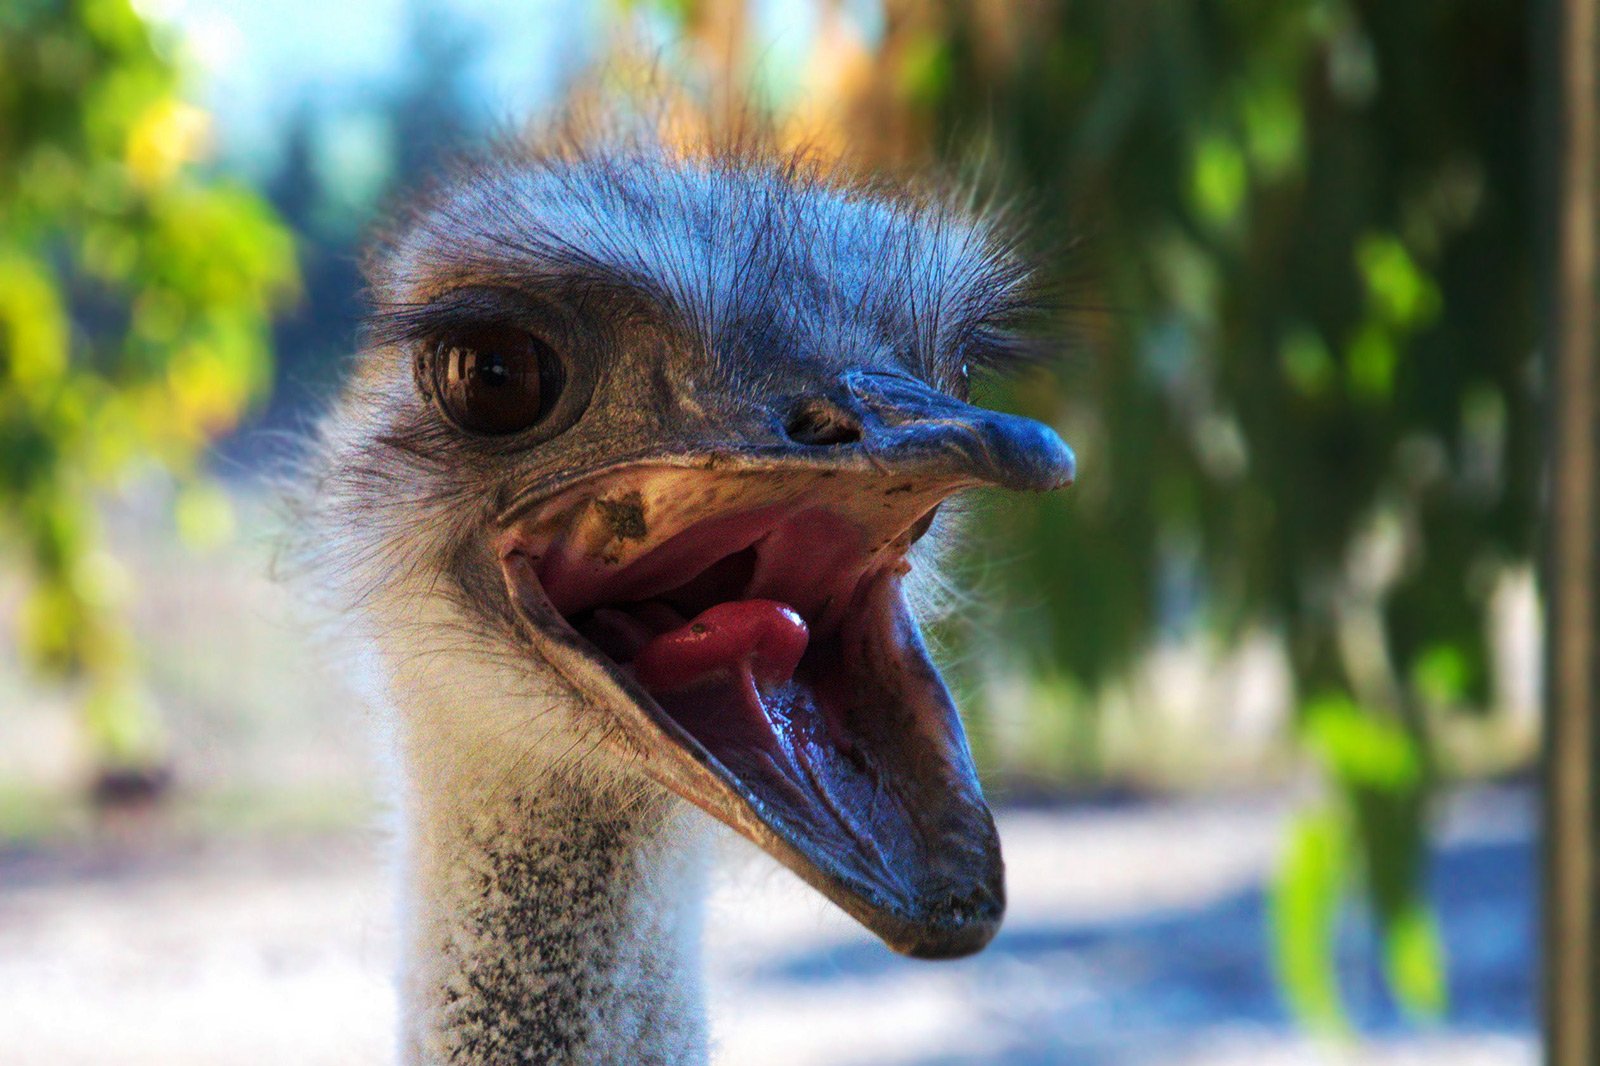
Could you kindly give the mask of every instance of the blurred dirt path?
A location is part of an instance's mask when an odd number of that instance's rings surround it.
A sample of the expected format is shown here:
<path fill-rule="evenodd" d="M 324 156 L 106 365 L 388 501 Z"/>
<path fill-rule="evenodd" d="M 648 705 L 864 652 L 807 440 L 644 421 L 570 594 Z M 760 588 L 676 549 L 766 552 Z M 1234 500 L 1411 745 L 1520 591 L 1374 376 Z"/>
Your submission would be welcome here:
<path fill-rule="evenodd" d="M 1453 803 L 1441 855 L 1440 903 L 1455 956 L 1451 1023 L 1419 1032 L 1397 1021 L 1357 966 L 1347 984 L 1369 1043 L 1340 1052 L 1307 1043 L 1283 1016 L 1263 957 L 1261 885 L 1271 865 L 1287 805 L 1277 798 L 1010 813 L 1002 818 L 1011 901 L 1006 930 L 987 953 L 956 964 L 928 964 L 895 958 L 761 856 L 730 838 L 708 918 L 709 985 L 718 1062 L 739 1064 L 902 1063 L 1274 1064 L 1299 1062 L 1516 1064 L 1533 1063 L 1531 960 L 1531 817 L 1526 794 L 1498 789 Z M 391 983 L 395 926 L 381 841 L 344 835 L 287 840 L 210 840 L 143 847 L 0 854 L 0 1063 L 6 1066 L 356 1064 L 388 1062 L 396 1016 Z"/>

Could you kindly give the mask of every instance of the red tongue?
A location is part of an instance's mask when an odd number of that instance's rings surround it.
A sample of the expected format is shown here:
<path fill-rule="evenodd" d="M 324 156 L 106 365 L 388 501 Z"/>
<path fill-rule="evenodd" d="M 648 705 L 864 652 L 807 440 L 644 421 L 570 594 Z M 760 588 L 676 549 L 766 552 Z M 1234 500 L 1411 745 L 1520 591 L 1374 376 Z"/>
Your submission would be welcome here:
<path fill-rule="evenodd" d="M 688 624 L 655 637 L 640 650 L 632 665 L 639 681 L 654 693 L 688 687 L 712 674 L 747 671 L 756 682 L 770 690 L 791 680 L 809 643 L 808 626 L 792 606 L 775 600 L 755 599 L 720 603 L 701 613 Z"/>

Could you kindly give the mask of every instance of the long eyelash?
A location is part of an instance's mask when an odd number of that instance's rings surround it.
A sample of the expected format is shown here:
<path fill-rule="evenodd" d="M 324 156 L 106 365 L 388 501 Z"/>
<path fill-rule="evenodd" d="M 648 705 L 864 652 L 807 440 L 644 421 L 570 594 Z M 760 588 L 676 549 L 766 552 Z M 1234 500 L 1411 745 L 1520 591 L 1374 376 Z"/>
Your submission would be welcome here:
<path fill-rule="evenodd" d="M 375 304 L 363 322 L 364 345 L 371 347 L 412 344 L 444 333 L 488 326 L 515 324 L 516 316 L 511 305 L 512 294 L 491 290 L 469 288 L 455 290 L 429 302 Z"/>

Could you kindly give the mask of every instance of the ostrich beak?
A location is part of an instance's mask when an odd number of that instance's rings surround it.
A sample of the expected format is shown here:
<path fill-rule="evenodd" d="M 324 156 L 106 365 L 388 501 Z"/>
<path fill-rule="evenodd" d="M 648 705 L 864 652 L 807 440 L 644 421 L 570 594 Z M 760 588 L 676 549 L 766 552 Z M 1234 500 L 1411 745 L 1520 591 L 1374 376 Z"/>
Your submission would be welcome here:
<path fill-rule="evenodd" d="M 900 952 L 923 957 L 954 957 L 978 951 L 996 934 L 1004 911 L 1003 865 L 997 835 L 951 695 L 929 657 L 902 587 L 910 550 L 947 496 L 980 485 L 1044 492 L 1073 479 L 1073 453 L 1043 424 L 964 404 L 903 376 L 862 371 L 844 375 L 814 408 L 825 433 L 796 433 L 781 447 L 719 442 L 702 453 L 666 455 L 588 476 L 522 504 L 504 526 L 496 547 L 511 599 L 545 655 L 579 689 L 617 713 L 616 741 L 655 779 L 761 846 Z"/>

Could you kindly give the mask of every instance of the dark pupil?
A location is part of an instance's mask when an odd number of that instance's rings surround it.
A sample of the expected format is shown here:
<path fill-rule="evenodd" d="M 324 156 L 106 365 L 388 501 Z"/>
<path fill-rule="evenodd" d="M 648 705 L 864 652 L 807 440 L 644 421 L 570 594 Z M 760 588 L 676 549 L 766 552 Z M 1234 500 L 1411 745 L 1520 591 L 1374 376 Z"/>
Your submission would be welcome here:
<path fill-rule="evenodd" d="M 554 359 L 547 346 L 532 335 L 516 330 L 495 330 L 468 337 L 450 339 L 443 346 L 445 378 L 443 392 L 452 417 L 467 430 L 488 433 L 510 433 L 530 426 L 539 420 L 552 396 L 546 396 L 545 379 L 551 375 Z"/>
<path fill-rule="evenodd" d="M 462 354 L 464 370 L 462 377 L 475 379 L 474 385 L 482 387 L 498 387 L 506 385 L 512 376 L 499 353 L 487 353 L 468 350 Z"/>

